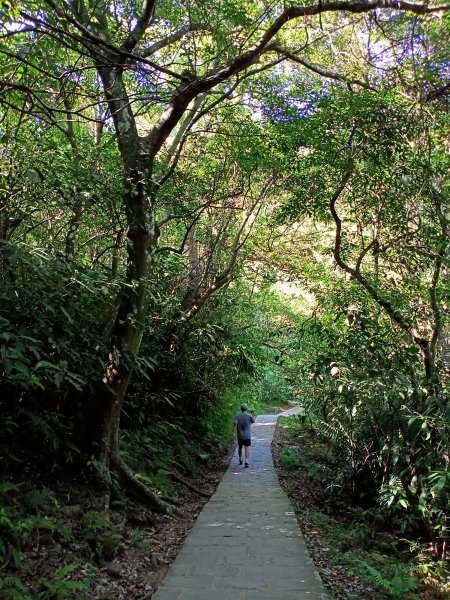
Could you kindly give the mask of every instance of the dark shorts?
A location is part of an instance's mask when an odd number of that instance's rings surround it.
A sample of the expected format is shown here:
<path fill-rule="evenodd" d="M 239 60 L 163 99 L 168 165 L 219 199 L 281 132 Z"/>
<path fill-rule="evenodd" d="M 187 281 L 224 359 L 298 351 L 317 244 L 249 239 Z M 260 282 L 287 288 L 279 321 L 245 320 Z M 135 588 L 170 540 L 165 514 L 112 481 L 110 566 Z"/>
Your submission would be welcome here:
<path fill-rule="evenodd" d="M 251 446 L 251 440 L 249 439 L 242 439 L 238 438 L 238 442 L 239 448 L 242 448 L 244 446 Z"/>

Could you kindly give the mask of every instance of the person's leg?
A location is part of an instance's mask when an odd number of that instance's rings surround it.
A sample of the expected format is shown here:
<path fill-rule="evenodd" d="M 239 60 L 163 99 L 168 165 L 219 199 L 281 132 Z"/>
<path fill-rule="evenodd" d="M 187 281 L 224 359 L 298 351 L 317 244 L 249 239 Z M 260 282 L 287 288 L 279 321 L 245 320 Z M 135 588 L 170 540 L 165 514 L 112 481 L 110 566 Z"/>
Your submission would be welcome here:
<path fill-rule="evenodd" d="M 245 466 L 247 467 L 249 466 L 250 448 L 250 440 L 248 440 L 245 446 Z"/>
<path fill-rule="evenodd" d="M 238 448 L 239 464 L 242 464 L 242 449 L 243 445 L 242 440 L 238 439 Z"/>

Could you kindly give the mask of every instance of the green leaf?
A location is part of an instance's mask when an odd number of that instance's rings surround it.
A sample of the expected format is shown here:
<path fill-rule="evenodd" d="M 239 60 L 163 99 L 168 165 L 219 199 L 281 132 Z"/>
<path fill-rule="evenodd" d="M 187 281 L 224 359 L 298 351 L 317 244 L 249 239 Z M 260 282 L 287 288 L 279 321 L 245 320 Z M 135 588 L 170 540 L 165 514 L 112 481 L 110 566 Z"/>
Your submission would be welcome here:
<path fill-rule="evenodd" d="M 31 183 L 36 184 L 42 183 L 44 180 L 44 176 L 42 172 L 38 169 L 36 168 L 31 168 L 26 171 L 26 176 L 30 181 Z"/>

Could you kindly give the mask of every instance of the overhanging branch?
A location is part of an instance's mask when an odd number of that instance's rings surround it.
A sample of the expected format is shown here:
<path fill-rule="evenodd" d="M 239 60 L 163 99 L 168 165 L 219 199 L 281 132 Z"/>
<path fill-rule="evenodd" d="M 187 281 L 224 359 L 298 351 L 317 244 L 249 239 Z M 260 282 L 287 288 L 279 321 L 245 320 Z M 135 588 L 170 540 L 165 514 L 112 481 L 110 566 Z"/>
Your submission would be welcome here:
<path fill-rule="evenodd" d="M 198 95 L 209 91 L 221 83 L 240 73 L 257 62 L 262 54 L 272 49 L 270 46 L 276 47 L 277 43 L 273 41 L 275 37 L 285 24 L 296 19 L 331 12 L 356 13 L 366 13 L 381 9 L 390 9 L 398 11 L 406 11 L 420 15 L 440 13 L 450 10 L 450 4 L 433 7 L 428 5 L 394 0 L 367 0 L 369 1 L 319 3 L 312 6 L 297 6 L 286 9 L 268 28 L 254 47 L 239 56 L 229 63 L 210 70 L 202 77 L 191 75 L 190 79 L 185 83 L 180 84 L 174 95 L 172 103 L 152 132 L 150 138 L 150 152 L 154 156 L 160 149 L 170 133 L 177 124 L 191 101 Z"/>
<path fill-rule="evenodd" d="M 419 347 L 424 356 L 428 353 L 429 341 L 417 334 L 412 326 L 399 311 L 397 311 L 389 301 L 384 299 L 365 277 L 362 274 L 359 268 L 353 268 L 343 259 L 341 254 L 342 232 L 342 222 L 336 210 L 336 203 L 346 186 L 351 177 L 352 171 L 348 170 L 344 175 L 341 182 L 338 187 L 329 204 L 329 208 L 336 226 L 335 240 L 333 252 L 333 256 L 337 265 L 345 272 L 357 281 L 367 292 L 370 296 L 404 332 L 408 334 Z"/>
<path fill-rule="evenodd" d="M 281 55 L 294 62 L 303 66 L 309 70 L 323 77 L 345 83 L 348 85 L 357 85 L 367 90 L 376 91 L 376 89 L 366 82 L 356 79 L 348 78 L 338 73 L 325 69 L 302 58 L 295 53 L 281 46 L 281 44 L 273 43 L 271 49 Z"/>

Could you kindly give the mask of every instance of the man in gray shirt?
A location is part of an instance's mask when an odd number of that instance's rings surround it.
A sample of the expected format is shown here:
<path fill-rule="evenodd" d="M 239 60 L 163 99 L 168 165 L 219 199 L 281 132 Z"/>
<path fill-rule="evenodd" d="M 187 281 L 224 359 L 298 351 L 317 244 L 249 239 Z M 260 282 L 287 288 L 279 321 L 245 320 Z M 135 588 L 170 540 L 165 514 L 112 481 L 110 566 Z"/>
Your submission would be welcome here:
<path fill-rule="evenodd" d="M 241 405 L 241 413 L 237 413 L 234 419 L 234 433 L 237 439 L 238 446 L 239 464 L 243 464 L 242 457 L 242 448 L 245 447 L 245 467 L 249 468 L 249 463 L 251 440 L 251 425 L 255 422 L 255 418 L 252 413 L 248 412 L 248 408 L 246 402 Z"/>

